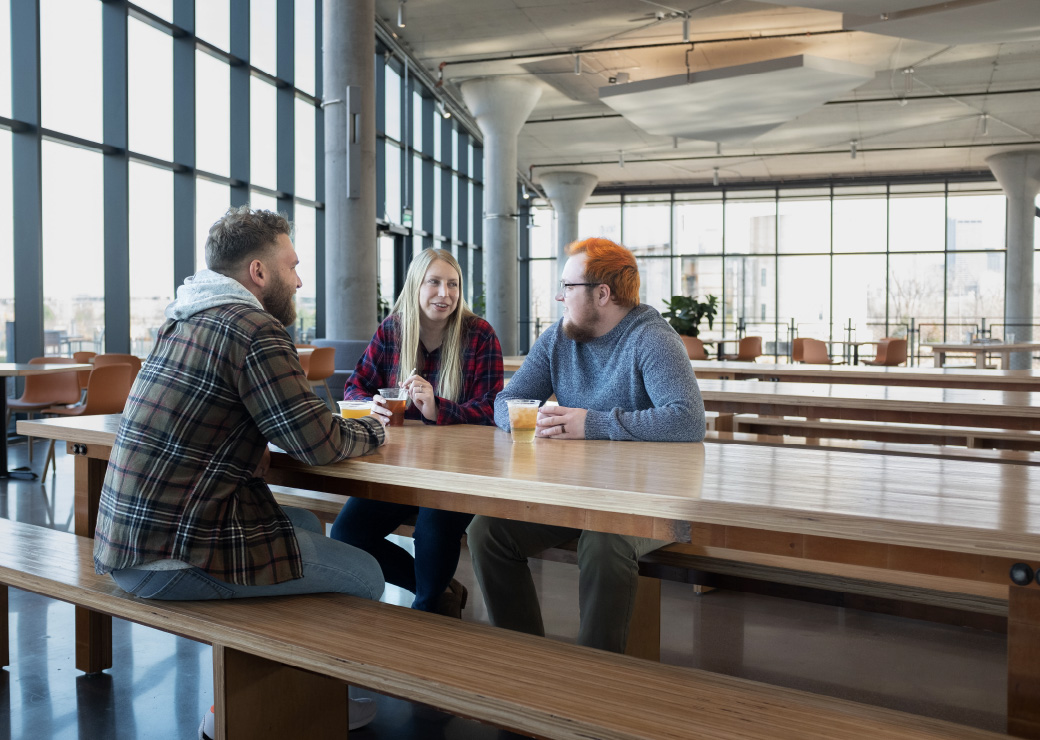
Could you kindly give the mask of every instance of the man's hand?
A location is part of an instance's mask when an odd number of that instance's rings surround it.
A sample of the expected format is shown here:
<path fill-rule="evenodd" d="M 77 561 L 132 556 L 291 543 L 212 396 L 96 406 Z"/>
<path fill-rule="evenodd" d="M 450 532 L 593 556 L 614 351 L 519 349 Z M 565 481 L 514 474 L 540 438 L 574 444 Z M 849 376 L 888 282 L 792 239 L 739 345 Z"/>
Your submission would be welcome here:
<path fill-rule="evenodd" d="M 270 448 L 265 446 L 264 451 L 258 464 L 253 474 L 253 478 L 263 478 L 270 467 L 271 461 L 271 455 Z"/>
<path fill-rule="evenodd" d="M 585 439 L 585 433 L 584 429 L 587 410 L 579 408 L 570 408 L 559 406 L 544 406 L 539 409 L 536 432 L 536 436 L 558 439 Z"/>

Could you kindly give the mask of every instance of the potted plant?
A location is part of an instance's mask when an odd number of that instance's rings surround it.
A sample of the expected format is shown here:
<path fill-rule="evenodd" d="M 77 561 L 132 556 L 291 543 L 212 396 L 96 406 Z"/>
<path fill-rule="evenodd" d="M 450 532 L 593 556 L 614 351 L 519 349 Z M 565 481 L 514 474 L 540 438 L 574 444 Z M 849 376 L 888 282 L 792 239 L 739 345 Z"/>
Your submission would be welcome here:
<path fill-rule="evenodd" d="M 706 301 L 698 301 L 695 297 L 682 295 L 673 295 L 670 300 L 663 300 L 669 310 L 661 313 L 678 333 L 686 346 L 688 354 L 691 358 L 702 359 L 706 357 L 702 344 L 698 338 L 699 331 L 699 325 L 702 319 L 706 318 L 710 329 L 718 310 L 717 306 L 718 300 L 716 296 L 708 295 Z M 690 341 L 691 337 L 697 341 Z"/>

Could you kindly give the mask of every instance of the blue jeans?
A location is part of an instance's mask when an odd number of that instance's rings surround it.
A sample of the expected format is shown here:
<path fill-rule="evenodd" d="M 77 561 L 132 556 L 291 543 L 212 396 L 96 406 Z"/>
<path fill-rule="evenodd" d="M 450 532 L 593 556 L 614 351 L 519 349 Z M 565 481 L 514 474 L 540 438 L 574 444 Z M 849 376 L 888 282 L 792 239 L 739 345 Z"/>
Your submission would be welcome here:
<path fill-rule="evenodd" d="M 379 565 L 371 555 L 325 536 L 322 524 L 312 512 L 287 506 L 283 510 L 293 524 L 303 562 L 303 577 L 272 585 L 239 585 L 216 579 L 197 567 L 168 571 L 156 571 L 131 568 L 115 571 L 110 574 L 120 588 L 141 598 L 167 600 L 209 600 L 329 592 L 346 593 L 376 600 L 383 594 L 384 582 Z"/>
<path fill-rule="evenodd" d="M 411 608 L 424 611 L 435 611 L 440 595 L 444 592 L 455 573 L 460 555 L 461 538 L 473 517 L 469 514 L 351 497 L 342 509 L 330 531 L 332 538 L 361 549 L 375 557 L 381 567 L 386 581 L 416 595 Z M 399 546 L 385 539 L 393 530 L 416 515 L 414 534 L 415 558 Z"/>

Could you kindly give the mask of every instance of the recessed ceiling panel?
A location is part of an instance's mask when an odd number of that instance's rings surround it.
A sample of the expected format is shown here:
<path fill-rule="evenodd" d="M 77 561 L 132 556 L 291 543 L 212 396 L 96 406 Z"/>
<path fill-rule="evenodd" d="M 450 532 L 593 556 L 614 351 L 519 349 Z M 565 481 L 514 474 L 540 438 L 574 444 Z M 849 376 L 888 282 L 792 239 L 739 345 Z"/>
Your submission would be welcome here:
<path fill-rule="evenodd" d="M 1036 0 L 961 0 L 953 2 L 937 3 L 921 8 L 888 14 L 884 19 L 877 15 L 859 16 L 846 13 L 842 24 L 846 29 L 862 31 L 946 45 L 1017 42 L 1040 39 L 1040 3 Z"/>
<path fill-rule="evenodd" d="M 637 126 L 652 134 L 732 143 L 749 141 L 766 132 L 858 87 L 874 78 L 874 71 L 866 66 L 805 55 L 796 56 L 699 72 L 600 88 L 600 99 Z"/>

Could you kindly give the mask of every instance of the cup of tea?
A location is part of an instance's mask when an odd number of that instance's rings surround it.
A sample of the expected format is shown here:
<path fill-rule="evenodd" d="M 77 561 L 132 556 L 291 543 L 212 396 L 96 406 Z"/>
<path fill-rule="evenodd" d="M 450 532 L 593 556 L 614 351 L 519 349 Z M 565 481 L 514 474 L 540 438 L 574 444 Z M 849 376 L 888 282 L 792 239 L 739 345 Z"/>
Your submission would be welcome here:
<path fill-rule="evenodd" d="M 338 401 L 338 403 L 341 415 L 345 418 L 360 418 L 366 416 L 371 412 L 372 402 L 370 401 L 348 400 Z"/>
<path fill-rule="evenodd" d="M 532 443 L 535 436 L 537 416 L 540 401 L 528 399 L 509 399 L 507 401 L 512 439 L 513 443 Z"/>
<path fill-rule="evenodd" d="M 378 392 L 385 400 L 385 406 L 392 414 L 389 421 L 389 425 L 394 426 L 402 426 L 408 398 L 407 391 L 401 387 L 395 387 L 393 388 L 380 388 Z"/>

